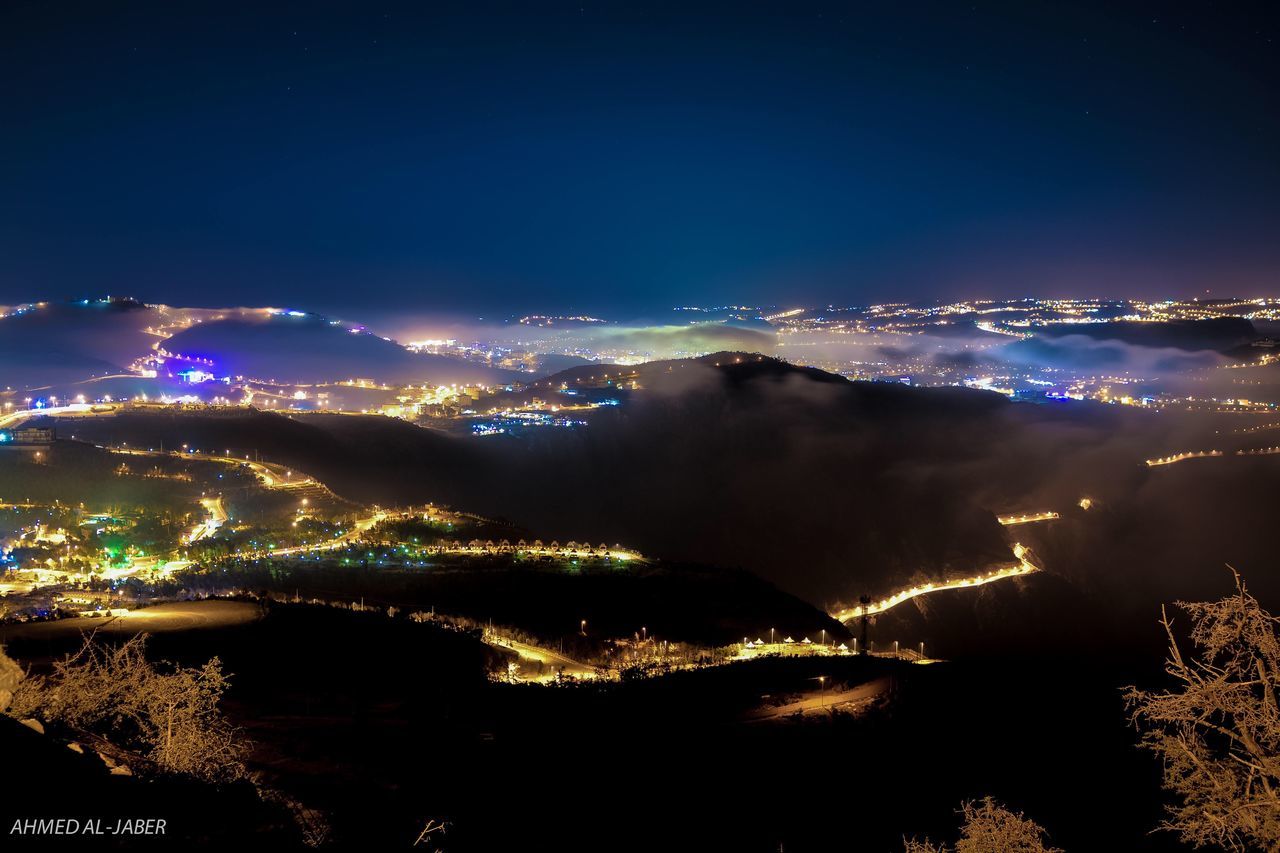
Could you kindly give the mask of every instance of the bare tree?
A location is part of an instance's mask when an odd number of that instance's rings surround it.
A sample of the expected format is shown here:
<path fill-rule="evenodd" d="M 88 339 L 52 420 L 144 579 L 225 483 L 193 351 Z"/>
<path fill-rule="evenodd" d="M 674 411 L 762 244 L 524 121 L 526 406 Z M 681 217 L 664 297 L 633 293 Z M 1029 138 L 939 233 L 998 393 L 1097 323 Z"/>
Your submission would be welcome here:
<path fill-rule="evenodd" d="M 910 839 L 904 839 L 904 849 L 905 853 L 948 853 L 948 848 L 944 845 L 934 843 L 928 840 Z"/>
<path fill-rule="evenodd" d="M 1257 849 L 1280 850 L 1280 717 L 1275 690 L 1280 679 L 1280 643 L 1276 635 L 1277 619 L 1259 606 L 1234 568 L 1235 594 L 1214 603 L 1177 603 L 1191 618 L 1195 656 L 1184 657 L 1175 639 L 1170 618 L 1162 611 L 1162 622 L 1170 643 L 1166 670 L 1178 683 L 1174 689 L 1157 692 L 1128 688 L 1125 695 L 1133 723 L 1143 733 L 1142 745 L 1161 756 L 1164 766 L 1164 786 L 1179 797 L 1161 825 L 1197 847 L 1212 843 L 1235 850 Z"/>
<path fill-rule="evenodd" d="M 987 796 L 980 802 L 971 801 L 963 803 L 960 812 L 963 818 L 961 837 L 953 849 L 927 840 L 908 839 L 904 841 L 904 853 L 969 853 L 1062 853 L 1058 849 L 1047 846 L 1047 835 L 1044 829 L 1021 813 L 1012 811 Z"/>
<path fill-rule="evenodd" d="M 0 712 L 4 711 L 9 705 L 17 689 L 25 674 L 22 668 L 5 654 L 3 646 L 0 646 Z"/>
<path fill-rule="evenodd" d="M 118 646 L 102 645 L 89 635 L 80 650 L 55 664 L 52 678 L 32 677 L 21 681 L 6 712 L 18 718 L 32 716 L 98 734 L 122 747 L 138 749 L 163 769 L 212 781 L 232 781 L 246 776 L 242 758 L 247 747 L 240 734 L 218 711 L 218 702 L 229 684 L 216 657 L 201 667 L 191 668 L 164 663 L 158 668 L 145 657 L 146 635 L 139 635 Z"/>

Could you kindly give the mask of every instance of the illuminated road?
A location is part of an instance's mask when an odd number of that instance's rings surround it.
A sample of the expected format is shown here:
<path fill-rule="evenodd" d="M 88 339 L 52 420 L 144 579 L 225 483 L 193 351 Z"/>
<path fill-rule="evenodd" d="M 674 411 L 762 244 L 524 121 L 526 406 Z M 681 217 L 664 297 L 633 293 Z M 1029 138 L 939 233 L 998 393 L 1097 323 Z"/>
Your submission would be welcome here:
<path fill-rule="evenodd" d="M 277 488 L 301 487 L 316 484 L 316 480 L 299 472 L 294 472 L 286 466 L 274 463 L 266 463 L 224 455 L 206 454 L 187 451 L 159 451 L 121 447 L 107 448 L 110 452 L 142 456 L 163 456 L 212 461 L 248 467 L 265 486 Z M 121 404 L 98 404 L 78 403 L 66 406 L 37 409 L 25 409 L 0 416 L 0 428 L 11 428 L 28 419 L 43 416 L 56 417 L 63 416 L 88 417 L 114 414 Z"/>
<path fill-rule="evenodd" d="M 1273 446 L 1271 447 L 1261 448 L 1246 450 L 1237 450 L 1235 456 L 1269 455 L 1280 454 L 1280 446 Z"/>
<path fill-rule="evenodd" d="M 96 406 L 86 403 L 82 404 L 78 403 L 65 406 L 34 409 L 24 409 L 0 415 L 0 428 L 11 428 L 28 419 L 45 416 L 83 415 L 88 416 L 109 413 L 107 412 L 94 412 L 93 408 L 102 408 L 102 406 Z"/>
<path fill-rule="evenodd" d="M 1146 465 L 1150 467 L 1154 467 L 1173 464 L 1192 459 L 1219 457 L 1224 455 L 1222 451 L 1216 450 L 1205 451 L 1185 452 L 1165 457 L 1146 460 Z"/>
<path fill-rule="evenodd" d="M 316 480 L 300 472 L 296 472 L 286 466 L 275 463 L 267 463 L 226 455 L 219 455 L 187 451 L 160 451 L 121 447 L 107 448 L 111 453 L 140 456 L 154 456 L 216 462 L 247 468 L 255 474 L 263 485 L 269 488 L 294 488 L 317 484 Z"/>
<path fill-rule="evenodd" d="M 107 449 L 114 453 L 148 456 L 173 456 L 188 459 L 213 461 L 248 467 L 265 486 L 282 488 L 308 486 L 318 482 L 312 478 L 278 463 L 266 463 L 231 456 L 184 451 L 159 451 L 120 447 Z M 121 404 L 112 403 L 104 404 L 77 403 L 65 406 L 36 409 L 27 409 L 0 415 L 0 428 L 10 428 L 28 419 L 43 416 L 55 417 L 64 416 L 87 417 L 113 415 Z"/>
<path fill-rule="evenodd" d="M 955 580 L 924 584 L 907 589 L 867 606 L 864 615 L 877 615 L 916 597 L 945 590 L 966 589 L 973 588 L 1004 579 L 1027 575 L 1040 570 L 1026 558 L 1026 549 L 1020 543 L 1014 545 L 1014 554 L 1019 561 L 1018 565 L 994 570 L 981 574 Z M 865 609 L 860 605 L 831 613 L 832 617 L 842 622 L 862 617 Z"/>
<path fill-rule="evenodd" d="M 527 546 L 511 545 L 504 546 L 476 545 L 459 543 L 434 547 L 430 549 L 436 553 L 464 555 L 488 555 L 505 553 L 555 557 L 560 559 L 577 558 L 583 559 L 607 556 L 620 562 L 646 562 L 646 558 L 637 552 L 618 548 L 594 549 L 579 547 Z"/>
<path fill-rule="evenodd" d="M 1016 515 L 999 516 L 998 520 L 1001 525 L 1009 526 L 1057 519 L 1061 516 L 1056 512 L 1047 511 L 1043 512 L 1030 514 L 1025 513 Z"/>
<path fill-rule="evenodd" d="M 207 519 L 196 526 L 186 537 L 187 543 L 193 543 L 213 535 L 228 519 L 228 515 L 222 503 L 222 498 L 220 496 L 209 498 L 201 498 L 200 503 L 210 515 Z"/>
<path fill-rule="evenodd" d="M 431 546 L 423 546 L 423 550 L 439 555 L 480 556 L 503 554 L 523 554 L 555 557 L 561 559 L 602 557 L 606 553 L 612 559 L 622 562 L 644 562 L 645 558 L 639 553 L 619 548 L 607 548 L 604 552 L 586 547 L 569 548 L 553 543 L 549 545 L 535 544 L 531 545 L 484 543 L 467 543 L 457 542 Z M 420 517 L 419 513 L 379 511 L 358 521 L 340 536 L 325 542 L 248 552 L 239 552 L 236 557 L 286 556 L 319 551 L 333 550 L 356 541 L 378 523 L 390 518 L 403 519 L 415 519 Z M 465 512 L 455 516 L 469 516 Z"/>
<path fill-rule="evenodd" d="M 1146 466 L 1151 467 L 1164 466 L 1191 459 L 1227 457 L 1229 455 L 1217 450 L 1186 452 L 1166 457 L 1146 460 Z M 1280 446 L 1236 450 L 1229 456 L 1240 457 L 1280 454 Z"/>
<path fill-rule="evenodd" d="M 34 622 L 0 626 L 0 642 L 18 638 L 41 639 L 75 636 L 81 633 L 96 630 L 111 634 L 123 635 L 231 627 L 252 622 L 261 617 L 261 609 L 253 603 L 209 599 L 210 600 L 161 604 L 139 610 L 111 609 L 112 616 L 90 617 L 85 616 L 46 622 Z"/>
<path fill-rule="evenodd" d="M 188 454 L 186 458 L 213 458 L 218 461 L 245 465 L 258 476 L 262 483 L 269 488 L 287 488 L 308 486 L 318 483 L 314 479 L 300 472 L 294 472 L 286 467 L 275 463 L 264 463 L 224 456 L 210 457 L 199 454 Z"/>
<path fill-rule="evenodd" d="M 241 557 L 267 557 L 286 556 L 319 551 L 334 550 L 353 542 L 377 524 L 389 516 L 384 512 L 377 512 L 369 517 L 359 520 L 349 529 L 333 539 L 323 543 L 309 544 L 252 552 L 240 552 L 235 555 Z"/>
<path fill-rule="evenodd" d="M 1280 429 L 1280 423 L 1269 423 L 1250 427 L 1241 428 L 1231 431 L 1236 434 L 1248 434 L 1272 430 L 1276 429 Z"/>
<path fill-rule="evenodd" d="M 592 667 L 549 649 L 520 642 L 508 637 L 486 630 L 483 638 L 485 642 L 496 647 L 508 649 L 515 652 L 521 659 L 533 661 L 562 670 L 567 674 L 579 677 L 595 677 L 597 671 Z M 546 678 L 554 677 L 549 673 Z"/>
<path fill-rule="evenodd" d="M 294 472 L 285 465 L 255 461 L 231 456 L 183 451 L 159 451 L 122 447 L 104 448 L 113 453 L 140 456 L 176 457 L 185 459 L 211 461 L 246 467 L 256 475 L 262 484 L 270 488 L 290 488 L 303 487 L 319 484 L 316 480 L 300 472 Z M 19 411 L 0 415 L 0 428 L 11 428 L 30 418 L 45 416 L 55 417 L 64 416 L 88 417 L 114 414 L 118 404 L 74 404 L 68 406 Z"/>
<path fill-rule="evenodd" d="M 889 679 L 884 678 L 841 691 L 819 691 L 813 695 L 801 700 L 773 707 L 762 707 L 749 714 L 746 719 L 750 722 L 757 722 L 785 718 L 793 715 L 834 710 L 850 711 L 869 703 L 885 693 L 889 687 Z"/>

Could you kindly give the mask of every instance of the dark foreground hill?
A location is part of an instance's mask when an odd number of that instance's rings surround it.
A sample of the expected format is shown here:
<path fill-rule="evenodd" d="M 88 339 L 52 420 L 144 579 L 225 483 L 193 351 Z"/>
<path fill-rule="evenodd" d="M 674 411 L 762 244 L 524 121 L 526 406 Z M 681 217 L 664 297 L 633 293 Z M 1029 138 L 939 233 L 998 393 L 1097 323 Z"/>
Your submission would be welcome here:
<path fill-rule="evenodd" d="M 60 434 L 74 432 L 79 439 L 106 445 L 158 449 L 182 446 L 282 462 L 320 478 L 348 499 L 373 503 L 424 502 L 482 466 L 487 459 L 483 447 L 383 416 L 309 415 L 283 415 L 242 408 L 209 414 L 178 411 L 123 412 L 110 418 L 61 419 Z"/>
<path fill-rule="evenodd" d="M 240 591 L 345 602 L 360 600 L 371 606 L 463 616 L 481 624 L 510 626 L 548 646 L 557 646 L 586 658 L 597 654 L 597 639 L 628 637 L 643 631 L 649 637 L 704 646 L 724 646 L 777 631 L 777 637 L 818 638 L 823 630 L 833 642 L 850 638 L 845 627 L 811 605 L 779 590 L 747 572 L 693 566 L 641 563 L 618 566 L 571 567 L 564 563 L 534 564 L 499 557 L 448 561 L 437 559 L 425 566 L 397 561 L 393 551 L 376 547 L 364 553 L 343 552 L 328 561 L 248 561 L 227 563 L 210 572 L 188 571 L 175 579 L 183 595 L 223 595 Z M 590 626 L 589 634 L 579 634 L 583 620 Z"/>
<path fill-rule="evenodd" d="M 234 847 L 307 850 L 287 809 L 264 802 L 249 783 L 220 786 L 174 777 L 150 779 L 112 774 L 93 750 L 68 748 L 69 739 L 53 734 L 40 734 L 9 717 L 0 714 L 0 750 L 11 782 L 0 802 L 0 825 L 5 830 L 5 850 L 184 849 L 226 850 Z M 16 824 L 43 818 L 66 818 L 76 820 L 82 834 L 59 836 L 12 831 Z M 109 834 L 120 819 L 165 820 L 164 835 L 131 837 Z M 100 819 L 103 836 L 83 834 L 85 822 Z M 23 775 L 21 783 L 16 782 L 18 769 Z"/>
<path fill-rule="evenodd" d="M 1159 820 L 1159 766 L 1135 748 L 1118 685 L 1159 676 L 1159 658 L 1138 667 L 1112 660 L 1049 659 L 1012 653 L 1002 666 L 956 663 L 921 667 L 865 657 L 765 659 L 647 679 L 555 689 L 495 683 L 486 678 L 491 655 L 474 635 L 375 613 L 275 604 L 262 619 L 218 629 L 157 634 L 148 648 L 152 656 L 195 666 L 217 654 L 232 677 L 223 709 L 254 743 L 249 764 L 270 785 L 323 814 L 332 829 L 333 850 L 388 850 L 408 848 L 430 819 L 448 822 L 447 850 L 652 851 L 657 840 L 665 851 L 829 851 L 833 835 L 854 834 L 860 851 L 898 851 L 904 835 L 951 836 L 960 801 L 989 794 L 1024 811 L 1048 828 L 1054 843 L 1068 850 L 1164 851 L 1178 849 L 1172 835 L 1151 832 Z M 24 783 L 0 805 L 0 814 L 47 808 L 47 803 L 159 815 L 195 815 L 223 849 L 289 849 L 285 840 L 252 833 L 254 807 L 193 786 L 178 800 L 163 788 L 120 781 L 123 799 L 110 797 L 59 754 L 10 751 L 0 724 L 0 743 L 25 771 Z M 813 696 L 820 675 L 829 690 L 885 677 L 892 687 L 886 709 L 859 718 L 840 712 L 763 724 L 740 722 L 740 714 L 772 696 Z"/>

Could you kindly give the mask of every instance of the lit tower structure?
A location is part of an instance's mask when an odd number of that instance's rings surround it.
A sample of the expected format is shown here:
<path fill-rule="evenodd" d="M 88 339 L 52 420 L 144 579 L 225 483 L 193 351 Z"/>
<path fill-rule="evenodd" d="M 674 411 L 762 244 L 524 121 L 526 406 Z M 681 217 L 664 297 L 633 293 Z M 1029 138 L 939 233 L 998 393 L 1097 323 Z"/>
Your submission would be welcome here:
<path fill-rule="evenodd" d="M 870 596 L 866 595 L 862 595 L 859 600 L 862 608 L 861 627 L 862 655 L 869 655 L 868 635 L 870 615 L 869 610 L 872 600 Z"/>

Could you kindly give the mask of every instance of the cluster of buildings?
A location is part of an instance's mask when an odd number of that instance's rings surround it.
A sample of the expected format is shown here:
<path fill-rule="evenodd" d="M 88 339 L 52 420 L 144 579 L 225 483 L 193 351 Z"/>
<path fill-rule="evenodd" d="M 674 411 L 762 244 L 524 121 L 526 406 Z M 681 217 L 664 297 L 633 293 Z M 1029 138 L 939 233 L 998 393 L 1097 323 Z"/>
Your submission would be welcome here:
<path fill-rule="evenodd" d="M 54 428 L 21 426 L 13 428 L 0 429 L 0 449 L 34 449 L 49 446 L 56 440 L 56 433 Z"/>

